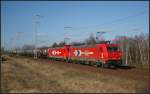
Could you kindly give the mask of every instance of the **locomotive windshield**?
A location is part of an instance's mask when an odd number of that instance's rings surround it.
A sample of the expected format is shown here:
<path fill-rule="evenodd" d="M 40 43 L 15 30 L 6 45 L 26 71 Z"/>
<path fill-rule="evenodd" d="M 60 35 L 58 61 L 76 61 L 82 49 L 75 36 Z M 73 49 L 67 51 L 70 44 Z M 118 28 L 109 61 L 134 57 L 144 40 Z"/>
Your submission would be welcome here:
<path fill-rule="evenodd" d="M 112 46 L 110 46 L 106 48 L 108 49 L 106 50 L 111 51 L 118 51 L 118 47 Z"/>

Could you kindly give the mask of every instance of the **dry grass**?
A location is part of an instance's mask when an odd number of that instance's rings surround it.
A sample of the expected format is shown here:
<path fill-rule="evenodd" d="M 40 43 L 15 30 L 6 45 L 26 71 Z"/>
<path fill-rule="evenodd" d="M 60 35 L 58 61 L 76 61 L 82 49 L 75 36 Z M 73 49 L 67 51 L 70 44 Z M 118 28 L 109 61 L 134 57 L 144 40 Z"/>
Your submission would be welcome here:
<path fill-rule="evenodd" d="M 11 58 L 12 59 L 7 63 L 2 64 L 2 86 L 1 88 L 2 92 L 48 92 L 52 93 L 57 92 L 71 92 L 86 93 L 84 92 L 93 93 L 102 93 L 106 92 L 107 93 L 111 92 L 116 93 L 122 93 L 120 92 L 126 93 L 145 92 L 146 88 L 148 88 L 149 87 L 145 87 L 144 82 L 136 80 L 126 79 L 117 77 L 117 74 L 116 76 L 102 75 L 104 74 L 86 72 L 82 72 L 73 68 L 68 67 L 64 66 L 59 66 L 55 64 L 51 64 L 27 59 Z"/>

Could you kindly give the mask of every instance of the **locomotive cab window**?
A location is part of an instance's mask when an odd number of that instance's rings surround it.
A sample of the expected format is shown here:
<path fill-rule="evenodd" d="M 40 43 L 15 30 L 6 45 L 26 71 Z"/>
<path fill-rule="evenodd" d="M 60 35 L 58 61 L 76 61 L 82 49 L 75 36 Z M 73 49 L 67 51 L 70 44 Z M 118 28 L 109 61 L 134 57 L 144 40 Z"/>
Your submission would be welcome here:
<path fill-rule="evenodd" d="M 110 46 L 106 48 L 108 49 L 106 50 L 111 51 L 118 51 L 118 47 Z"/>

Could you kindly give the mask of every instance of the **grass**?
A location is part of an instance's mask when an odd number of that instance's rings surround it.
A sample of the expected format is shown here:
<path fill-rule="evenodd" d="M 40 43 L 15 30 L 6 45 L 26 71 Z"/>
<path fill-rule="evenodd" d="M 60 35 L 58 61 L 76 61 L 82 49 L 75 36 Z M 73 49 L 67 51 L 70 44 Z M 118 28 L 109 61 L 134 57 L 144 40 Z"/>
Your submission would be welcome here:
<path fill-rule="evenodd" d="M 88 72 L 83 72 L 74 68 L 70 67 L 63 66 L 55 64 L 51 64 L 28 59 L 24 58 L 24 59 L 15 58 L 11 58 L 7 63 L 2 64 L 2 77 L 1 75 L 2 81 L 2 86 L 1 88 L 2 92 L 48 92 L 52 93 L 59 92 L 63 92 L 67 93 L 68 92 L 87 93 L 131 93 L 142 92 L 146 92 L 146 88 L 143 82 L 138 80 L 134 80 L 122 78 L 117 77 L 117 75 L 113 76 L 106 75 L 98 73 Z"/>

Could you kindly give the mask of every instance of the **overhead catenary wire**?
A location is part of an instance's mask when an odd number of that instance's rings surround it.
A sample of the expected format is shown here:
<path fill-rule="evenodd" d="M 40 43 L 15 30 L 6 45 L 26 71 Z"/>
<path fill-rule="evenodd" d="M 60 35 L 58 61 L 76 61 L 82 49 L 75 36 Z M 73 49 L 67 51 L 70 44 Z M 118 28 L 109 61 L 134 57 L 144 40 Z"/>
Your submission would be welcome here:
<path fill-rule="evenodd" d="M 146 12 L 144 11 L 142 12 L 137 13 L 134 15 L 130 15 L 122 18 L 116 19 L 112 21 L 103 23 L 102 24 L 94 25 L 87 26 L 83 27 L 75 28 L 75 27 L 71 30 L 79 30 L 92 28 L 96 27 L 100 27 L 106 25 L 115 23 L 120 21 L 129 19 L 135 17 L 146 14 Z"/>
<path fill-rule="evenodd" d="M 74 34 L 71 35 L 70 36 L 81 36 L 81 35 L 84 35 L 85 36 L 87 34 L 87 35 L 90 35 L 93 31 L 90 30 L 91 32 L 88 32 L 86 29 L 95 28 L 98 27 L 98 28 L 106 25 L 114 24 L 118 22 L 120 22 L 124 20 L 127 20 L 130 19 L 134 17 L 134 18 L 138 16 L 140 16 L 146 14 L 146 12 L 144 11 L 143 12 L 140 12 L 133 15 L 129 15 L 130 16 L 122 17 L 123 18 L 115 19 L 116 20 L 110 21 L 110 22 L 106 22 L 98 25 L 93 25 L 93 26 L 92 25 L 91 26 L 79 27 L 79 28 L 76 28 L 74 27 L 74 28 L 73 27 L 71 31 L 73 31 L 75 30 L 79 32 L 79 31 L 82 31 L 82 32 L 86 30 L 86 32 L 78 34 L 75 32 Z M 113 30 L 105 30 L 105 29 L 104 30 L 103 29 L 102 30 L 100 29 L 95 31 L 94 29 L 95 33 L 96 33 L 96 31 L 104 31 L 104 32 L 109 32 Z M 76 33 L 76 34 L 75 33 Z"/>

